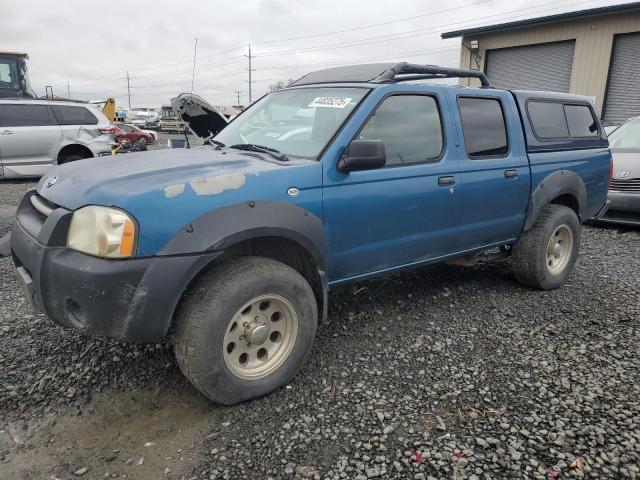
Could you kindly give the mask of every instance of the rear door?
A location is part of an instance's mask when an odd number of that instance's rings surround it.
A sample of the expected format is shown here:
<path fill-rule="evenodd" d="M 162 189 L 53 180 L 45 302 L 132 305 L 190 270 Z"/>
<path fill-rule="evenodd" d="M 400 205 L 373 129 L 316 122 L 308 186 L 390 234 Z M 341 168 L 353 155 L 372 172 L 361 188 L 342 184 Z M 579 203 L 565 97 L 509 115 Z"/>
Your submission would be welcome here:
<path fill-rule="evenodd" d="M 0 109 L 0 150 L 2 154 L 2 165 L 5 178 L 24 176 L 41 176 L 53 163 L 62 132 L 48 105 L 29 103 L 29 101 L 21 101 L 15 103 L 7 104 L 3 103 Z"/>
<path fill-rule="evenodd" d="M 384 88 L 377 89 L 367 98 L 360 111 L 374 111 L 365 120 L 354 116 L 354 123 L 363 127 L 345 141 L 356 139 L 381 140 L 386 145 L 387 167 L 343 174 L 336 169 L 339 158 L 325 158 L 324 209 L 327 237 L 329 279 L 331 283 L 339 283 L 393 268 L 412 265 L 453 252 L 459 215 L 459 198 L 457 194 L 458 164 L 453 130 L 446 100 L 441 86 L 393 86 L 395 92 L 384 95 Z"/>
<path fill-rule="evenodd" d="M 524 225 L 530 192 L 530 170 L 524 142 L 524 138 L 517 108 L 509 92 L 477 89 L 469 92 L 461 89 L 451 89 L 448 93 L 455 112 L 454 116 L 462 141 L 458 147 L 461 183 L 459 190 L 462 204 L 459 243 L 459 251 L 497 244 L 516 239 Z"/>

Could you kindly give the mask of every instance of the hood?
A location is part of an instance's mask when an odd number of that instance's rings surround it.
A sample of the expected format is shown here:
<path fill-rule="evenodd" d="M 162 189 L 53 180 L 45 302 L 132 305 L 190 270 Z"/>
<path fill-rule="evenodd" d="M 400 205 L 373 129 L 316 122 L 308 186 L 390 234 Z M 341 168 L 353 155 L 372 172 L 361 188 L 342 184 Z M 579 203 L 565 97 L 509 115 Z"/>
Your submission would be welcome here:
<path fill-rule="evenodd" d="M 171 149 L 100 157 L 61 165 L 52 169 L 40 180 L 37 189 L 41 195 L 56 204 L 72 210 L 91 204 L 120 206 L 125 209 L 132 199 L 148 193 L 158 194 L 163 198 L 173 198 L 185 193 L 191 193 L 198 196 L 217 195 L 225 191 L 240 188 L 249 176 L 257 176 L 264 172 L 285 168 L 277 164 L 230 150 L 217 150 L 210 145 L 188 149 Z"/>
<path fill-rule="evenodd" d="M 193 133 L 199 137 L 206 139 L 216 135 L 226 126 L 228 122 L 226 118 L 200 96 L 188 93 L 183 93 L 176 97 L 170 100 L 173 109 L 184 124 L 188 126 Z"/>
<path fill-rule="evenodd" d="M 612 175 L 615 180 L 625 180 L 637 178 L 640 178 L 640 150 L 612 150 L 613 162 L 613 170 Z"/>
<path fill-rule="evenodd" d="M 138 256 L 154 255 L 184 226 L 214 209 L 245 202 L 263 199 L 315 203 L 319 197 L 315 193 L 307 196 L 290 197 L 287 190 L 293 185 L 301 190 L 307 188 L 314 193 L 322 181 L 321 162 L 305 161 L 280 164 L 262 159 L 255 155 L 230 149 L 219 149 L 206 145 L 189 149 L 172 149 L 108 156 L 67 163 L 51 169 L 38 184 L 38 193 L 53 203 L 72 210 L 88 205 L 101 205 L 121 208 L 133 216 L 139 225 Z"/>

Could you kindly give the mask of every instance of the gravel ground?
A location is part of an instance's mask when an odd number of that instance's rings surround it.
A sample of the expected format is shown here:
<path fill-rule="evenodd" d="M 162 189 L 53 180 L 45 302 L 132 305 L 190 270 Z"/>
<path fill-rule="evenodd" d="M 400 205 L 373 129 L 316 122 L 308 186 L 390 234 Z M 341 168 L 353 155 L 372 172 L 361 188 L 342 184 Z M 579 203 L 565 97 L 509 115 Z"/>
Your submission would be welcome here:
<path fill-rule="evenodd" d="M 579 265 L 565 288 L 550 292 L 533 291 L 516 285 L 506 262 L 467 268 L 440 265 L 332 291 L 329 321 L 320 328 L 310 362 L 289 386 L 264 398 L 233 407 L 222 407 L 205 402 L 179 374 L 170 344 L 124 344 L 110 340 L 86 338 L 30 312 L 21 296 L 8 259 L 0 259 L 0 478 L 78 478 L 102 478 L 106 473 L 115 478 L 298 479 L 563 478 L 640 478 L 640 334 L 640 230 L 585 227 Z M 10 204 L 27 184 L 0 184 L 0 204 Z M 154 418 L 153 429 L 143 419 Z"/>

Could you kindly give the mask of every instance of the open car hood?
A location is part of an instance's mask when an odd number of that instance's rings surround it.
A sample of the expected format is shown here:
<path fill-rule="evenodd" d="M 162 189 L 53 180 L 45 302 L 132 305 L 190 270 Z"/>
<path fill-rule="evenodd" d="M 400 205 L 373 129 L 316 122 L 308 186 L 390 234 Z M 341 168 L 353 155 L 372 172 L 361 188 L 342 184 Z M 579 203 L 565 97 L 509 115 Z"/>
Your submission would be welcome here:
<path fill-rule="evenodd" d="M 188 93 L 183 93 L 176 97 L 171 99 L 171 104 L 173 109 L 182 121 L 195 135 L 206 139 L 218 134 L 222 129 L 226 127 L 228 120 L 205 100 L 201 97 L 197 95 Z"/>

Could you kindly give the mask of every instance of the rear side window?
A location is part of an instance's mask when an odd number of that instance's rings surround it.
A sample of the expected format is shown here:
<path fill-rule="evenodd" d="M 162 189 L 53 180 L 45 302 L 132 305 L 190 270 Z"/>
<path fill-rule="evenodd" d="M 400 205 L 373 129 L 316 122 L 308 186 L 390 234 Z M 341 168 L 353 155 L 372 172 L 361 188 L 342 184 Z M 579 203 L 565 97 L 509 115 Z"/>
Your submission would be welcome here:
<path fill-rule="evenodd" d="M 0 126 L 5 127 L 45 126 L 54 124 L 49 115 L 49 109 L 47 105 L 12 104 L 4 104 L 0 106 Z"/>
<path fill-rule="evenodd" d="M 358 139 L 381 140 L 385 145 L 387 165 L 397 165 L 421 163 L 438 161 L 443 149 L 444 142 L 440 116 L 436 100 L 431 96 L 407 95 L 397 95 L 386 98 L 360 132 Z"/>
<path fill-rule="evenodd" d="M 590 109 L 585 105 L 564 105 L 564 108 L 570 136 L 573 137 L 580 137 L 599 136 L 598 125 L 592 114 Z"/>
<path fill-rule="evenodd" d="M 60 125 L 95 125 L 98 123 L 98 119 L 86 108 L 82 107 L 56 105 L 51 107 Z"/>
<path fill-rule="evenodd" d="M 563 104 L 552 102 L 530 102 L 528 105 L 528 110 L 531 122 L 536 134 L 540 138 L 564 138 L 569 136 L 569 132 L 564 112 Z"/>
<path fill-rule="evenodd" d="M 541 139 L 553 139 L 594 137 L 599 138 L 599 129 L 598 124 L 592 113 L 591 109 L 586 105 L 582 105 L 564 104 L 559 102 L 541 101 L 529 101 L 527 107 L 528 114 L 532 126 L 536 136 Z"/>
<path fill-rule="evenodd" d="M 506 155 L 509 149 L 504 115 L 501 103 L 498 99 L 490 98 L 460 97 L 458 101 L 463 130 L 466 152 L 471 159 L 475 158 Z"/>

